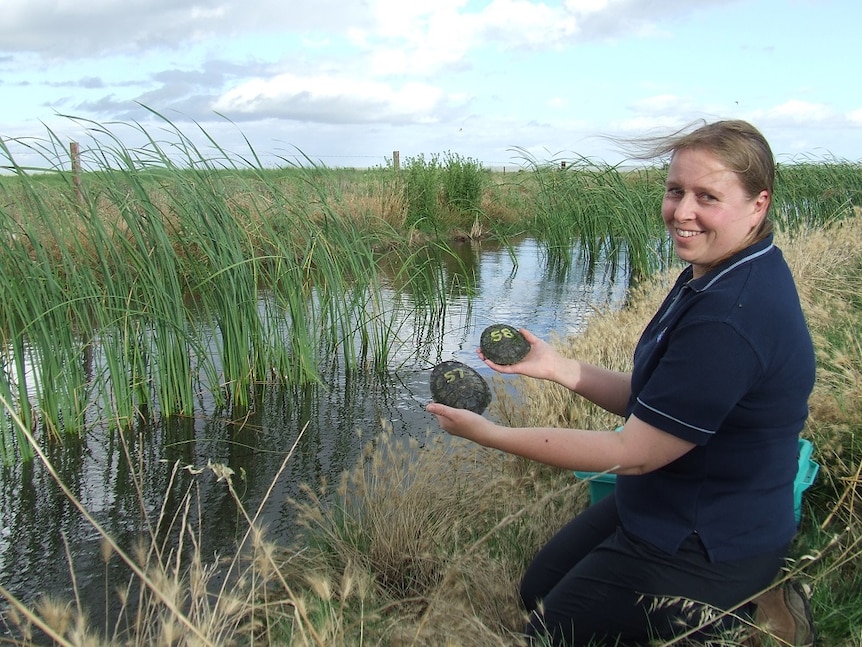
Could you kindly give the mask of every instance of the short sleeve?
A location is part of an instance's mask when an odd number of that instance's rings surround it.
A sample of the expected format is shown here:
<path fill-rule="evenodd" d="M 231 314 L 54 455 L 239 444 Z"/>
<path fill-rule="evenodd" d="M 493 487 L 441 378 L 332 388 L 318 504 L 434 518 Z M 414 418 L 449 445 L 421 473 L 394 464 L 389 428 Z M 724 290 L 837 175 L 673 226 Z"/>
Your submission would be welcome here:
<path fill-rule="evenodd" d="M 730 323 L 711 321 L 694 321 L 678 328 L 669 335 L 664 353 L 636 398 L 632 413 L 645 422 L 674 435 L 699 445 L 705 444 L 720 427 L 728 415 L 758 380 L 762 372 L 762 367 L 750 343 Z"/>

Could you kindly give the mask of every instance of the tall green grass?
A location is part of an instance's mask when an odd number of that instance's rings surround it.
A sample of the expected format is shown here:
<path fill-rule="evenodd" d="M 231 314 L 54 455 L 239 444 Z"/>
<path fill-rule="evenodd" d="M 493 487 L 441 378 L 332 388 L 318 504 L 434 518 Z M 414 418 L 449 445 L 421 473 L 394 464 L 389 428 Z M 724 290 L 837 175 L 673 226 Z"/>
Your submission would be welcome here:
<path fill-rule="evenodd" d="M 131 127 L 147 144 L 133 150 L 123 145 L 121 133 L 87 122 L 96 134 L 91 147 L 82 149 L 84 172 L 79 201 L 61 140 L 51 132 L 45 140 L 16 141 L 41 163 L 20 166 L 4 142 L 2 166 L 12 173 L 2 178 L 0 212 L 0 275 L 6 286 L 0 297 L 0 390 L 9 396 L 28 428 L 42 427 L 53 435 L 78 432 L 89 424 L 126 425 L 136 417 L 193 414 L 204 400 L 215 406 L 250 406 L 256 386 L 264 383 L 305 384 L 319 380 L 321 358 L 337 358 L 344 370 L 387 371 L 395 349 L 408 342 L 399 333 L 412 316 L 424 318 L 444 307 L 445 293 L 439 275 L 424 269 L 435 261 L 397 229 L 401 182 L 387 175 L 390 208 L 383 212 L 348 193 L 329 169 L 310 165 L 277 172 L 260 167 L 253 151 L 243 158 L 228 153 L 209 140 L 216 153 L 205 153 L 185 134 L 165 119 L 161 141 L 139 126 Z M 3 415 L 3 458 L 12 456 L 15 431 Z M 396 292 L 423 295 L 414 303 L 392 294 Z M 394 280 L 387 269 L 398 266 Z"/>
<path fill-rule="evenodd" d="M 787 163 L 778 163 L 776 170 L 776 187 L 773 203 L 774 217 L 781 228 L 790 232 L 811 227 L 816 227 L 854 215 L 854 208 L 862 208 L 862 169 L 859 165 L 836 159 L 802 159 Z"/>
<path fill-rule="evenodd" d="M 536 206 L 531 228 L 542 242 L 549 256 L 561 267 L 570 264 L 576 251 L 580 261 L 592 267 L 606 259 L 613 263 L 624 263 L 630 276 L 636 280 L 644 278 L 667 266 L 672 259 L 672 251 L 667 243 L 659 210 L 663 189 L 661 175 L 652 169 L 623 171 L 619 167 L 577 156 L 563 165 L 561 160 L 539 160 L 521 150 L 523 159 L 535 176 L 538 184 Z"/>
<path fill-rule="evenodd" d="M 622 260 L 627 266 L 629 276 L 636 282 L 674 263 L 673 251 L 667 240 L 660 214 L 665 172 L 658 168 L 628 168 L 578 156 L 562 159 L 540 160 L 520 149 L 521 156 L 536 182 L 535 214 L 529 228 L 543 242 L 550 258 L 560 265 L 570 263 L 574 257 L 590 266 L 603 259 Z M 806 161 L 789 164 L 778 164 L 772 217 L 779 229 L 790 234 L 811 227 L 819 227 L 850 216 L 862 205 L 862 170 L 858 164 L 836 160 Z"/>

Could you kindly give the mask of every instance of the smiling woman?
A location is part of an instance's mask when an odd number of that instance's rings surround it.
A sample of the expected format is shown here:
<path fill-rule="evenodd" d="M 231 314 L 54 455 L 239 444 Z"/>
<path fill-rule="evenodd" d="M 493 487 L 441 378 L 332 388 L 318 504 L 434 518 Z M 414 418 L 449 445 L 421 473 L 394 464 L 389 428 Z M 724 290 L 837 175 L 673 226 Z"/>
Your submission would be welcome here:
<path fill-rule="evenodd" d="M 620 431 L 550 427 L 509 428 L 464 410 L 433 403 L 427 406 L 445 431 L 495 449 L 568 470 L 617 473 L 616 491 L 573 519 L 545 545 L 528 568 L 520 586 L 521 599 L 530 616 L 525 633 L 556 645 L 585 646 L 596 640 L 636 645 L 692 637 L 708 642 L 726 639 L 750 610 L 745 603 L 769 586 L 780 570 L 796 530 L 793 504 L 799 435 L 807 417 L 807 400 L 813 388 L 815 367 L 813 346 L 791 272 L 774 242 L 766 217 L 772 193 L 774 160 L 762 134 L 743 121 L 718 122 L 659 142 L 658 152 L 672 152 L 662 212 L 680 258 L 688 264 L 645 329 L 635 349 L 631 372 L 610 370 L 567 357 L 528 331 L 522 330 L 531 350 L 518 363 L 503 366 L 482 357 L 493 370 L 554 382 L 626 421 Z M 758 163 L 735 166 L 738 159 L 758 159 Z M 806 645 L 812 626 L 800 627 Z"/>

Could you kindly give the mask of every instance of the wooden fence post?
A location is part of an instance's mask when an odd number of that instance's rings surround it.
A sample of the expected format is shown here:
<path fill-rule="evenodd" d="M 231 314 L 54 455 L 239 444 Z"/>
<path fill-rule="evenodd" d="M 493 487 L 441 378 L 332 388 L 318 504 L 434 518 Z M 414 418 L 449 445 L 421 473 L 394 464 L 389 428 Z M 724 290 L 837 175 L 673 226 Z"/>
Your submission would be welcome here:
<path fill-rule="evenodd" d="M 400 151 L 396 150 L 397 151 L 393 151 L 393 167 L 395 171 L 399 171 L 400 167 Z"/>
<path fill-rule="evenodd" d="M 76 142 L 70 142 L 70 152 L 72 172 L 73 184 L 75 188 L 76 197 L 79 203 L 83 204 L 84 200 L 81 185 L 81 166 L 79 144 Z"/>

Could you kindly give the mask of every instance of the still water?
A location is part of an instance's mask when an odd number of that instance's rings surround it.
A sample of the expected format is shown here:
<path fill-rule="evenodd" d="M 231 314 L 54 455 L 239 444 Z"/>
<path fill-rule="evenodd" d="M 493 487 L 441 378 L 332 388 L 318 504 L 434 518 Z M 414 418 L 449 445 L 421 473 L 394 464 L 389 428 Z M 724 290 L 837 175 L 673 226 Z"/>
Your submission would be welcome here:
<path fill-rule="evenodd" d="M 474 276 L 471 294 L 452 291 L 443 314 L 432 323 L 406 318 L 384 379 L 372 372 L 331 370 L 321 385 L 290 389 L 264 389 L 253 411 L 208 412 L 204 402 L 196 417 L 141 424 L 121 434 L 94 427 L 85 437 L 47 450 L 57 472 L 83 506 L 126 550 L 149 531 L 163 509 L 172 515 L 189 486 L 192 470 L 180 469 L 171 477 L 176 466 L 200 469 L 209 462 L 227 464 L 235 473 L 234 483 L 250 515 L 265 498 L 262 516 L 270 540 L 286 544 L 295 529 L 289 499 L 301 497 L 300 483 L 336 482 L 341 472 L 354 466 L 363 444 L 381 429 L 382 420 L 399 436 L 420 438 L 436 423 L 423 409 L 430 398 L 428 379 L 431 366 L 444 359 L 458 359 L 488 376 L 491 372 L 474 354 L 482 329 L 494 322 L 529 328 L 540 336 L 575 334 L 582 330 L 596 308 L 616 308 L 624 301 L 627 284 L 622 270 L 615 276 L 607 266 L 586 271 L 575 256 L 570 265 L 552 265 L 535 241 L 526 239 L 508 248 L 487 244 L 463 244 L 456 251 Z M 104 563 L 98 534 L 63 493 L 39 461 L 4 469 L 0 475 L 0 584 L 26 604 L 45 594 L 70 602 L 78 595 L 98 627 L 115 606 L 113 590 L 129 577 L 117 559 Z M 232 553 L 247 526 L 227 488 L 210 473 L 198 477 L 202 514 L 192 522 L 199 525 L 204 557 Z M 273 486 L 273 480 L 297 438 L 297 448 Z"/>

